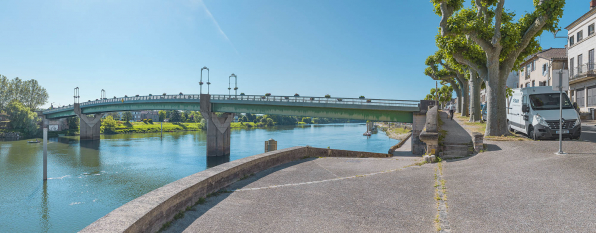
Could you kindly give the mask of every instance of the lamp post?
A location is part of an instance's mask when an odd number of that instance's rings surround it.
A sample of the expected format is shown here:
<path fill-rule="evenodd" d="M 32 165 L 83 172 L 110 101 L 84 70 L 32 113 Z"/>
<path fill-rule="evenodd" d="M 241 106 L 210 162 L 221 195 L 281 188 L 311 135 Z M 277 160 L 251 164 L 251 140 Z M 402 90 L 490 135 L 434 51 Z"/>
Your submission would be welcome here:
<path fill-rule="evenodd" d="M 78 101 L 80 97 L 79 94 L 79 89 L 77 86 L 74 90 L 74 103 L 78 103 L 80 101 Z"/>
<path fill-rule="evenodd" d="M 203 83 L 202 78 L 202 73 L 205 68 L 208 72 L 208 79 L 207 83 L 208 87 L 208 95 L 209 93 L 209 86 L 211 83 L 209 81 L 209 67 L 208 69 L 205 65 L 202 69 L 201 67 L 201 73 L 200 80 L 199 85 L 200 83 L 200 94 L 202 94 L 202 87 Z"/>
<path fill-rule="evenodd" d="M 231 99 L 231 83 L 230 85 L 231 81 L 230 83 L 231 77 L 230 75 L 229 77 L 229 85 L 228 89 L 229 93 L 229 99 Z"/>
<path fill-rule="evenodd" d="M 102 89 L 101 92 L 101 96 L 100 100 L 102 100 L 106 99 L 106 93 L 104 89 Z"/>
<path fill-rule="evenodd" d="M 230 77 L 234 77 L 235 79 L 235 89 L 234 87 L 235 93 L 235 98 L 237 98 L 237 89 L 238 91 L 237 82 L 237 77 L 233 72 L 230 76 Z"/>

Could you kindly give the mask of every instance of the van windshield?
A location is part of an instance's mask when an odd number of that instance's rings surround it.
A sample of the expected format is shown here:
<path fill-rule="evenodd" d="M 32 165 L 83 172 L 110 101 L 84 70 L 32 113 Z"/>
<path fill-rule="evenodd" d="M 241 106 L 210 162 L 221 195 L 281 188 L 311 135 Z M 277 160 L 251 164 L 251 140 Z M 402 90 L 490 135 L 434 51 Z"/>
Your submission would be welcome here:
<path fill-rule="evenodd" d="M 559 103 L 560 101 L 560 93 L 550 93 L 548 94 L 538 94 L 530 95 L 529 97 L 531 101 L 532 109 L 537 110 L 558 110 L 560 107 Z M 573 109 L 573 106 L 565 93 L 563 96 L 563 109 Z"/>

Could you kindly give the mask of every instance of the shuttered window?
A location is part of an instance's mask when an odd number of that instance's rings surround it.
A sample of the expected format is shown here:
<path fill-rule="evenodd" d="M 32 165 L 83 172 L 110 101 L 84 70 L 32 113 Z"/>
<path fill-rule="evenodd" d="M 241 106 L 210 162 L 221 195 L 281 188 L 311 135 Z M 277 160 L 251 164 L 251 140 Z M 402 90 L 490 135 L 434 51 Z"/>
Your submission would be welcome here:
<path fill-rule="evenodd" d="M 580 108 L 585 107 L 584 101 L 585 99 L 585 89 L 578 89 L 577 92 L 577 104 Z"/>
<path fill-rule="evenodd" d="M 592 87 L 587 88 L 588 96 L 587 98 L 588 106 L 596 106 L 596 86 Z"/>

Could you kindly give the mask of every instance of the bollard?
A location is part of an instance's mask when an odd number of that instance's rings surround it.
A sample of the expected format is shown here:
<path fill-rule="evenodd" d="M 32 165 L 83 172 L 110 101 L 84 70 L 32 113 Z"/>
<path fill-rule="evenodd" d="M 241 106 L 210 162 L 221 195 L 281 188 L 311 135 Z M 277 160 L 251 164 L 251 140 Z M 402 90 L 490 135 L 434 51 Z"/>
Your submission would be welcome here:
<path fill-rule="evenodd" d="M 265 152 L 268 152 L 277 150 L 277 141 L 276 141 L 272 139 L 267 140 L 269 141 L 265 141 Z"/>
<path fill-rule="evenodd" d="M 46 181 L 47 179 L 47 136 L 48 128 L 45 128 L 44 126 L 43 131 L 43 180 Z"/>

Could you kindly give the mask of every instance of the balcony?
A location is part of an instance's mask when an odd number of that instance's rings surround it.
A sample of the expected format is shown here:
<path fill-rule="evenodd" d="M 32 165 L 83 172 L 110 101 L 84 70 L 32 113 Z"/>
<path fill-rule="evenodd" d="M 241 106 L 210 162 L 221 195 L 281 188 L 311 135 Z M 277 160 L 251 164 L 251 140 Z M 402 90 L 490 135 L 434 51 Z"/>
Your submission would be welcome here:
<path fill-rule="evenodd" d="M 570 72 L 569 84 L 573 84 L 592 79 L 592 78 L 596 78 L 596 63 L 587 63 L 578 67 L 574 67 Z"/>

